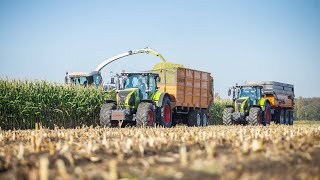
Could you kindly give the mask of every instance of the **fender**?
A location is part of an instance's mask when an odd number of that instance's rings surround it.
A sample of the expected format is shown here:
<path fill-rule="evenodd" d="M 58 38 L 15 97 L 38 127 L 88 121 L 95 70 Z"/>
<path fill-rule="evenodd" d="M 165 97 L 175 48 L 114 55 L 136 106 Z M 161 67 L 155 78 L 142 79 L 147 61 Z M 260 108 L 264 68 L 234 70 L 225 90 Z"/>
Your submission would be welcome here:
<path fill-rule="evenodd" d="M 160 107 L 162 106 L 163 101 L 166 96 L 168 97 L 170 101 L 171 101 L 170 97 L 168 93 L 162 92 L 164 93 L 161 93 L 160 97 L 157 103 L 157 106 Z"/>
<path fill-rule="evenodd" d="M 265 108 L 266 103 L 269 103 L 271 105 L 268 99 L 264 98 L 261 98 L 258 104 L 259 104 L 260 107 L 264 112 Z"/>

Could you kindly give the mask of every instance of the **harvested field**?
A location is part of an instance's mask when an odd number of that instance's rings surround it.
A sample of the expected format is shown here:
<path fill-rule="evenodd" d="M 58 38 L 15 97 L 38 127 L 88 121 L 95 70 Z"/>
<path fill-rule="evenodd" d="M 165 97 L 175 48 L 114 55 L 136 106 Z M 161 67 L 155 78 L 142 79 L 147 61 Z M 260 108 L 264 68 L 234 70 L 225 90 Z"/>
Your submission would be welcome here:
<path fill-rule="evenodd" d="M 201 128 L 181 126 L 173 128 L 99 128 L 85 127 L 73 129 L 52 129 L 0 131 L 0 179 L 46 179 L 47 176 L 51 179 L 129 179 L 272 179 L 318 179 L 320 174 L 320 124 L 302 124 L 293 126 L 273 125 L 264 127 L 260 126 L 255 127 L 249 126 L 210 126 Z"/>

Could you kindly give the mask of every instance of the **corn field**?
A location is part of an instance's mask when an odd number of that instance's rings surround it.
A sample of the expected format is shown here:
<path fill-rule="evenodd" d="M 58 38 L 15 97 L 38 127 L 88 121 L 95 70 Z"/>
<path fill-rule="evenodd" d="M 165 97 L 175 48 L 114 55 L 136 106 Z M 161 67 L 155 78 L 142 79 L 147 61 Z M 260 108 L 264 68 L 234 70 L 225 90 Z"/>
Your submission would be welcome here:
<path fill-rule="evenodd" d="M 43 127 L 53 128 L 54 126 L 65 127 L 65 128 L 86 125 L 95 125 L 99 123 L 99 113 L 101 105 L 106 99 L 114 98 L 115 94 L 103 92 L 101 89 L 76 87 L 66 86 L 57 84 L 53 84 L 43 81 L 35 81 L 37 82 L 27 81 L 6 80 L 0 79 L 0 125 L 1 129 L 33 129 L 36 123 L 41 123 Z"/>

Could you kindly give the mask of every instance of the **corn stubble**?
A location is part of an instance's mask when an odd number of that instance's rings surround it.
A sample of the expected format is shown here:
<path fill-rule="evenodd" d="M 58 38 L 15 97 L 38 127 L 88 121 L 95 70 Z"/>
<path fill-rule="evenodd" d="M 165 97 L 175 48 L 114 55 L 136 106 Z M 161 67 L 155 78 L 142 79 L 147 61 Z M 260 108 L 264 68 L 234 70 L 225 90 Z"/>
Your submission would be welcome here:
<path fill-rule="evenodd" d="M 179 126 L 172 128 L 114 128 L 86 127 L 71 129 L 64 129 L 56 128 L 51 130 L 40 127 L 36 130 L 18 130 L 0 131 L 0 179 L 27 177 L 29 179 L 86 179 L 90 178 L 107 179 L 145 179 L 149 177 L 156 179 L 170 178 L 181 179 L 210 178 L 247 179 L 259 179 L 263 178 L 286 179 L 292 177 L 296 177 L 300 179 L 311 179 L 319 177 L 320 167 L 320 125 L 308 125 L 283 126 L 273 125 L 266 127 L 238 126 L 213 126 L 197 128 L 193 127 Z"/>

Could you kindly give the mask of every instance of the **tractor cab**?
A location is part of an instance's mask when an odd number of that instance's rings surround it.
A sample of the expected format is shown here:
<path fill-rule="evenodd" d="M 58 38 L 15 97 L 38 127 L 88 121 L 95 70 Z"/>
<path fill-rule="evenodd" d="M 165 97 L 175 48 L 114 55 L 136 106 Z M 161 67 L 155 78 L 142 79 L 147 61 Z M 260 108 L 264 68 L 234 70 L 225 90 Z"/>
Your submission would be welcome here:
<path fill-rule="evenodd" d="M 158 88 L 157 87 L 157 81 L 161 80 L 160 79 L 158 74 L 157 73 L 143 72 L 141 73 L 121 73 L 122 81 L 122 86 L 120 86 L 119 90 L 123 90 L 126 91 L 132 89 L 137 89 L 139 96 L 140 99 L 150 99 L 153 94 L 155 93 Z"/>
<path fill-rule="evenodd" d="M 257 103 L 261 97 L 261 94 L 262 86 L 243 86 L 239 88 L 238 93 L 238 98 L 243 98 L 248 97 L 249 99 L 253 104 L 253 105 L 257 104 Z"/>
<path fill-rule="evenodd" d="M 79 86 L 94 86 L 99 87 L 101 84 L 102 86 L 102 78 L 100 73 L 94 72 L 89 73 L 81 72 L 72 72 L 74 73 L 70 73 L 67 75 L 66 82 L 68 84 Z"/>

